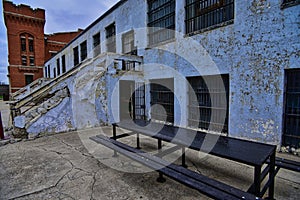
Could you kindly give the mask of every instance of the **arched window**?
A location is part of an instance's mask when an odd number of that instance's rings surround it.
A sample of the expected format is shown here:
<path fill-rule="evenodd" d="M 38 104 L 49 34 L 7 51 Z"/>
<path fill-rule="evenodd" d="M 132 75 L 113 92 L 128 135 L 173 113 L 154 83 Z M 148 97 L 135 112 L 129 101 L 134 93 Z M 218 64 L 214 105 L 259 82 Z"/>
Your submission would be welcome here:
<path fill-rule="evenodd" d="M 26 66 L 31 65 L 29 66 L 33 66 L 35 65 L 35 61 L 34 44 L 34 37 L 30 34 L 26 33 L 22 33 L 21 35 L 20 33 L 20 37 L 21 59 L 20 57 L 22 65 Z"/>

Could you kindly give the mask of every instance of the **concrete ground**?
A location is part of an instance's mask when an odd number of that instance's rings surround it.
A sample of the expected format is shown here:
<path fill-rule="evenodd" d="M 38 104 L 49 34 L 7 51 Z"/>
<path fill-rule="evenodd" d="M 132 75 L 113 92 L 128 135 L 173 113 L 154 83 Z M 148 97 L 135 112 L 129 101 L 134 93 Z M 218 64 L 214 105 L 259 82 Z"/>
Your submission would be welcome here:
<path fill-rule="evenodd" d="M 208 199 L 208 198 L 194 190 L 167 178 L 165 183 L 156 183 L 157 173 L 149 171 L 138 164 L 121 156 L 114 158 L 112 151 L 90 140 L 90 136 L 99 134 L 110 135 L 112 132 L 111 127 L 102 127 L 88 130 L 72 132 L 43 137 L 30 141 L 24 141 L 0 147 L 0 199 L 97 199 L 103 200 L 110 199 L 166 199 L 179 200 Z M 187 163 L 189 168 L 200 173 L 224 182 L 241 189 L 246 190 L 250 185 L 253 178 L 253 168 L 251 167 L 211 156 L 198 155 L 193 151 L 187 151 Z M 275 195 L 276 199 L 299 199 L 300 177 L 299 173 L 290 172 L 282 169 L 276 177 L 276 182 Z M 142 138 L 142 149 L 149 151 L 156 149 L 156 141 L 150 138 Z M 132 145 L 135 143 L 134 136 L 121 140 Z M 176 160 L 179 152 L 167 158 Z M 164 143 L 163 148 L 170 146 Z M 291 157 L 300 161 L 298 157 Z"/>
<path fill-rule="evenodd" d="M 95 135 L 102 134 L 110 136 L 112 132 L 111 127 L 101 127 L 87 130 L 72 132 L 42 137 L 34 140 L 5 145 L 0 147 L 0 200 L 15 199 L 97 199 L 101 200 L 112 199 L 167 199 L 177 200 L 209 199 L 195 190 L 193 190 L 168 178 L 164 184 L 156 182 L 157 174 L 130 160 L 122 156 L 116 158 L 112 157 L 113 151 L 91 141 L 89 137 Z M 211 156 L 207 156 L 193 151 L 186 151 L 188 168 L 195 171 L 244 190 L 248 189 L 253 179 L 253 168 L 248 166 Z M 275 199 L 299 199 L 300 174 L 281 169 L 276 178 Z M 11 126 L 7 102 L 0 101 L 0 108 L 3 123 L 5 127 Z M 157 144 L 155 140 L 143 136 L 141 143 L 143 150 L 156 152 Z M 166 158 L 166 159 L 180 163 L 180 152 L 176 152 Z M 121 141 L 134 146 L 135 144 L 135 137 L 131 136 Z M 300 161 L 299 157 L 280 153 L 279 156 Z M 163 148 L 171 147 L 169 144 L 164 143 Z"/>

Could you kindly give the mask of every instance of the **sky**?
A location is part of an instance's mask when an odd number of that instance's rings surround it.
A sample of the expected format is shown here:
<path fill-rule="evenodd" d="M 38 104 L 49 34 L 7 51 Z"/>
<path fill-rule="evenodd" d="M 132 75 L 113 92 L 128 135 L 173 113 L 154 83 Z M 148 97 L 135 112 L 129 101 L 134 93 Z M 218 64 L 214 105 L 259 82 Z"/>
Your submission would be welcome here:
<path fill-rule="evenodd" d="M 11 0 L 15 5 L 24 4 L 28 5 L 34 8 L 40 8 L 45 9 L 46 16 L 45 33 L 48 34 L 59 32 L 75 31 L 79 28 L 85 29 L 89 25 L 93 22 L 106 11 L 116 3 L 119 1 L 117 0 Z M 7 34 L 5 25 L 3 17 L 3 5 L 1 0 L 0 6 L 1 4 L 0 25 L 0 82 L 8 83 L 7 73 L 8 74 L 7 68 L 8 64 L 7 41 Z"/>

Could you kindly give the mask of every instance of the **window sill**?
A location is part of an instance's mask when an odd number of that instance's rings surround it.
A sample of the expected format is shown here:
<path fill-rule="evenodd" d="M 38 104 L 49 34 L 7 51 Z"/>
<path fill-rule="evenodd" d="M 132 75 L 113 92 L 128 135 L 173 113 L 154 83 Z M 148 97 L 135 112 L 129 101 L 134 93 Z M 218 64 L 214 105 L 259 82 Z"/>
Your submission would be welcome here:
<path fill-rule="evenodd" d="M 234 23 L 234 19 L 218 24 L 202 29 L 189 33 L 185 34 L 185 37 L 188 37 L 202 33 L 213 30 L 214 29 L 215 29 L 229 25 Z"/>
<path fill-rule="evenodd" d="M 160 46 L 170 43 L 177 41 L 176 40 L 175 36 L 174 38 L 163 41 L 156 44 L 149 45 L 148 43 L 148 46 L 144 49 L 147 50 Z"/>

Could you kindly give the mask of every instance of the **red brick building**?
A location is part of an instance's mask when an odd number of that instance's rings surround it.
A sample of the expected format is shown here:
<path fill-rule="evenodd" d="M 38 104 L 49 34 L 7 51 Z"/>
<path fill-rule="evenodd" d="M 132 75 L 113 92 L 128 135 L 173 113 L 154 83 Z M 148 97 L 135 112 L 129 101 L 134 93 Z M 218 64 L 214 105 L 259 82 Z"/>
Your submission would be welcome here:
<path fill-rule="evenodd" d="M 21 4 L 22 5 L 16 5 L 9 1 L 3 1 L 3 8 L 5 24 L 7 29 L 8 47 L 8 60 L 9 64 L 8 69 L 9 84 L 11 93 L 15 92 L 20 89 L 43 76 L 44 63 L 49 59 L 82 31 L 59 33 L 47 35 L 44 33 L 45 17 L 45 10 L 37 8 L 38 9 L 33 9 L 29 6 Z"/>

